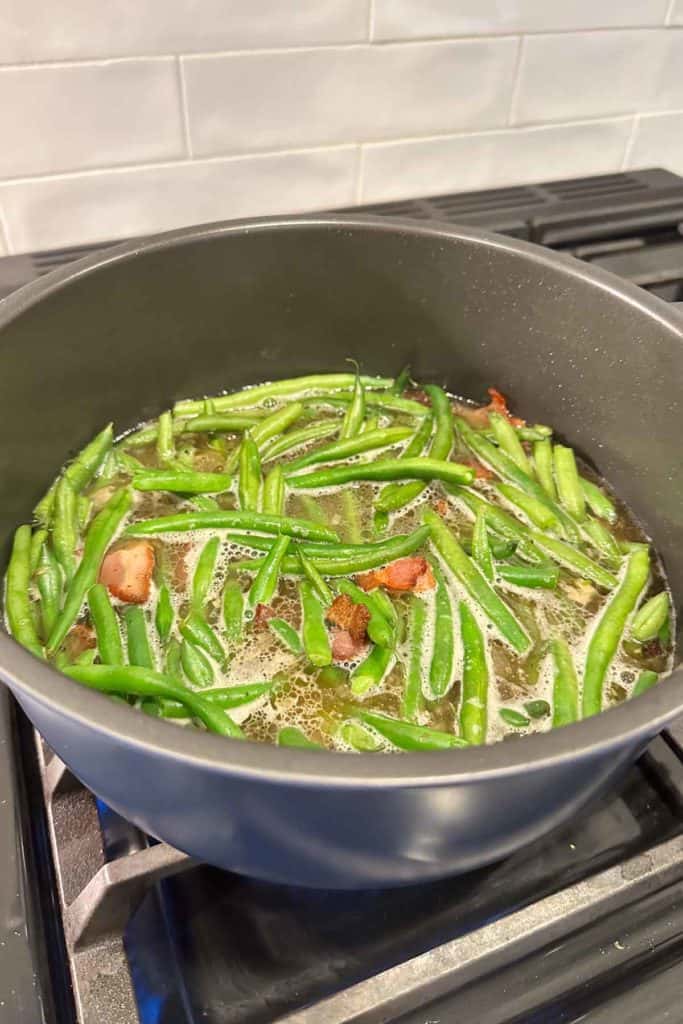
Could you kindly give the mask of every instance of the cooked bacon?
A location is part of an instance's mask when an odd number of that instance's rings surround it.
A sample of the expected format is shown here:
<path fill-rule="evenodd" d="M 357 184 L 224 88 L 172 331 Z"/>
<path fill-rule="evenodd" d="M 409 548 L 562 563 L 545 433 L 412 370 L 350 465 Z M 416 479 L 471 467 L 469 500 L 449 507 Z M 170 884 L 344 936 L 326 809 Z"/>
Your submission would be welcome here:
<path fill-rule="evenodd" d="M 150 542 L 143 540 L 134 540 L 112 548 L 106 555 L 101 566 L 99 577 L 100 581 L 105 584 L 112 595 L 127 603 L 142 604 L 149 598 L 151 580 L 155 562 L 154 548 Z"/>
<path fill-rule="evenodd" d="M 477 460 L 472 458 L 457 459 L 464 464 L 469 466 L 474 469 L 476 478 L 486 480 L 495 479 L 495 474 L 485 466 Z"/>
<path fill-rule="evenodd" d="M 408 556 L 391 563 L 383 568 L 366 573 L 357 577 L 357 584 L 367 591 L 382 586 L 389 590 L 402 592 L 407 591 L 419 592 L 435 588 L 435 582 L 432 571 L 426 559 L 420 556 Z"/>
<path fill-rule="evenodd" d="M 495 388 L 489 387 L 487 391 L 490 397 L 490 401 L 487 405 L 475 408 L 457 400 L 452 403 L 453 412 L 464 419 L 475 429 L 482 429 L 489 426 L 489 412 L 496 412 L 504 416 L 515 426 L 523 426 L 526 421 L 511 414 L 507 406 L 507 401 L 505 396 Z"/>
<path fill-rule="evenodd" d="M 449 509 L 448 502 L 443 498 L 438 498 L 434 503 L 434 508 L 438 515 L 444 518 L 447 514 Z"/>
<path fill-rule="evenodd" d="M 413 389 L 408 389 L 403 392 L 403 397 L 418 402 L 418 403 L 427 407 L 431 407 L 431 400 L 424 390 L 417 388 L 411 388 Z"/>
<path fill-rule="evenodd" d="M 180 592 L 184 592 L 188 583 L 189 574 L 188 570 L 187 557 L 192 547 L 191 542 L 182 542 L 165 547 L 164 552 L 164 559 L 168 559 L 173 587 Z"/>
<path fill-rule="evenodd" d="M 356 658 L 364 651 L 366 646 L 365 642 L 355 639 L 348 630 L 335 628 L 332 632 L 331 641 L 332 656 L 334 661 L 350 661 Z"/>
<path fill-rule="evenodd" d="M 269 619 L 275 616 L 275 610 L 268 605 L 259 602 L 256 606 L 253 622 L 255 627 L 261 629 L 266 627 Z"/>
<path fill-rule="evenodd" d="M 71 660 L 75 659 L 87 650 L 92 649 L 96 647 L 96 638 L 94 630 L 84 624 L 80 623 L 73 626 L 66 637 L 65 648 L 68 656 Z"/>
<path fill-rule="evenodd" d="M 338 626 L 340 630 L 348 632 L 353 640 L 359 642 L 364 642 L 367 637 L 367 627 L 370 617 L 370 612 L 365 606 L 354 602 L 347 594 L 340 594 L 335 599 L 326 613 L 327 620 L 333 625 Z"/>

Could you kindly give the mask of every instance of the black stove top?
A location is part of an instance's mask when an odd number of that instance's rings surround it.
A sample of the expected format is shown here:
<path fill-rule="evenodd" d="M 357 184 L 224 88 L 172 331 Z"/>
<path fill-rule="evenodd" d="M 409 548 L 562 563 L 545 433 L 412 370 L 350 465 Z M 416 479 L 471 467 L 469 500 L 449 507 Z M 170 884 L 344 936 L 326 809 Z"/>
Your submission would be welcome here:
<path fill-rule="evenodd" d="M 567 825 L 498 864 L 461 877 L 400 890 L 341 893 L 272 886 L 196 864 L 178 851 L 150 840 L 90 795 L 40 741 L 13 700 L 0 692 L 0 1024 L 390 1024 L 568 1024 L 585 1020 L 595 1024 L 675 1024 L 683 1016 L 683 725 L 656 740 L 613 790 Z M 683 179 L 660 169 L 365 207 L 368 212 L 477 224 L 564 250 L 617 272 L 669 300 L 683 300 Z M 90 249 L 0 259 L 0 296 Z"/>

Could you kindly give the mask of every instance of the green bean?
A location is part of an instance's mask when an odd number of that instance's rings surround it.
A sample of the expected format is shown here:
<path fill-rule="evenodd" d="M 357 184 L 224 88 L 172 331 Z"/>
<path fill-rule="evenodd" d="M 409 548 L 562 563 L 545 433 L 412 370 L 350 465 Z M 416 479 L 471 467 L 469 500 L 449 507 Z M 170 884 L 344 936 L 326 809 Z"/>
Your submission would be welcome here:
<path fill-rule="evenodd" d="M 302 609 L 302 632 L 304 649 L 309 661 L 318 668 L 332 663 L 332 654 L 324 619 L 324 611 L 312 585 L 309 580 L 300 580 L 299 585 L 299 591 Z"/>
<path fill-rule="evenodd" d="M 339 735 L 341 740 L 353 749 L 362 752 L 372 752 L 380 749 L 381 743 L 375 735 L 363 727 L 359 722 L 352 721 L 348 721 L 343 723 L 339 731 Z"/>
<path fill-rule="evenodd" d="M 515 728 L 525 728 L 529 726 L 530 722 L 529 718 L 517 710 L 512 708 L 501 708 L 499 711 L 499 715 L 505 723 Z"/>
<path fill-rule="evenodd" d="M 318 463 L 325 463 L 343 459 L 368 451 L 389 447 L 397 444 L 411 436 L 412 432 L 409 428 L 401 427 L 390 427 L 372 431 L 364 432 L 322 447 L 310 452 L 291 462 L 287 467 L 288 474 Z"/>
<path fill-rule="evenodd" d="M 240 529 L 253 530 L 272 534 L 281 533 L 302 539 L 338 542 L 339 536 L 331 529 L 307 520 L 242 510 L 222 510 L 215 512 L 183 513 L 136 522 L 127 527 L 124 532 L 126 536 L 149 536 L 167 533 L 191 531 L 206 529 Z"/>
<path fill-rule="evenodd" d="M 214 670 L 204 651 L 193 643 L 184 638 L 181 645 L 181 661 L 183 669 L 188 679 L 197 686 L 204 687 L 211 686 L 214 680 Z"/>
<path fill-rule="evenodd" d="M 435 698 L 443 697 L 451 688 L 453 681 L 454 643 L 454 628 L 452 608 L 447 584 L 439 563 L 436 559 L 430 557 L 430 564 L 436 580 L 434 634 L 433 647 L 429 673 L 429 679 L 431 691 Z"/>
<path fill-rule="evenodd" d="M 372 688 L 380 685 L 388 670 L 394 655 L 394 646 L 386 646 L 375 645 L 361 663 L 350 674 L 351 691 L 356 695 L 362 695 Z"/>
<path fill-rule="evenodd" d="M 361 433 L 371 433 L 380 429 L 380 414 L 375 414 L 366 417 L 361 428 Z"/>
<path fill-rule="evenodd" d="M 303 653 L 303 646 L 298 633 L 290 624 L 283 619 L 278 617 L 274 617 L 267 620 L 268 627 L 289 651 L 298 656 Z"/>
<path fill-rule="evenodd" d="M 254 428 L 261 421 L 259 417 L 254 416 L 232 415 L 203 414 L 186 421 L 177 421 L 180 426 L 180 433 L 198 433 L 202 432 L 217 433 L 235 433 Z"/>
<path fill-rule="evenodd" d="M 257 445 L 250 433 L 246 431 L 240 448 L 239 463 L 238 495 L 240 508 L 244 511 L 257 512 L 262 481 L 260 459 Z"/>
<path fill-rule="evenodd" d="M 216 511 L 220 511 L 221 507 L 216 500 L 204 494 L 193 495 L 190 501 L 193 508 L 199 511 L 206 511 L 211 512 Z"/>
<path fill-rule="evenodd" d="M 487 617 L 517 652 L 523 653 L 530 647 L 530 640 L 517 620 L 506 604 L 502 601 L 476 566 L 468 557 L 450 530 L 430 508 L 424 508 L 423 513 L 423 520 L 429 528 L 432 541 L 443 559 L 474 600 L 482 609 Z"/>
<path fill-rule="evenodd" d="M 227 637 L 231 644 L 236 644 L 240 641 L 243 631 L 244 596 L 238 582 L 232 579 L 228 579 L 224 587 L 222 608 L 223 612 L 223 620 Z"/>
<path fill-rule="evenodd" d="M 395 379 L 390 389 L 394 395 L 402 395 L 407 386 L 411 383 L 410 368 L 409 366 L 405 366 L 400 373 Z"/>
<path fill-rule="evenodd" d="M 382 646 L 391 646 L 395 641 L 393 624 L 387 618 L 382 606 L 373 592 L 366 592 L 350 580 L 342 578 L 337 585 L 339 592 L 346 595 L 356 604 L 364 606 L 370 614 L 370 619 L 367 626 L 367 633 L 373 643 Z"/>
<path fill-rule="evenodd" d="M 262 448 L 261 452 L 262 462 L 277 458 L 302 445 L 331 436 L 340 430 L 340 422 L 333 420 L 324 420 L 285 434 L 279 438 L 275 438 Z"/>
<path fill-rule="evenodd" d="M 91 523 L 86 534 L 83 555 L 79 566 L 68 588 L 63 608 L 50 634 L 48 642 L 48 654 L 54 654 L 75 621 L 88 591 L 97 580 L 101 562 L 122 521 L 131 507 L 131 496 L 128 489 L 123 489 L 114 493 Z"/>
<path fill-rule="evenodd" d="M 548 716 L 551 710 L 550 705 L 546 700 L 539 699 L 529 701 L 524 703 L 524 708 L 530 718 L 539 719 Z"/>
<path fill-rule="evenodd" d="M 357 367 L 356 377 L 351 400 L 343 421 L 340 436 L 342 440 L 354 437 L 360 432 L 365 415 L 365 395 L 359 372 Z"/>
<path fill-rule="evenodd" d="M 142 667 L 93 665 L 88 667 L 73 667 L 66 670 L 66 674 L 78 682 L 104 692 L 165 699 L 176 701 L 186 706 L 191 715 L 201 721 L 210 731 L 232 738 L 243 738 L 243 732 L 220 707 L 213 705 L 202 696 L 183 686 L 167 676 Z"/>
<path fill-rule="evenodd" d="M 320 488 L 340 485 L 355 481 L 377 481 L 411 479 L 419 479 L 429 482 L 436 479 L 456 484 L 470 484 L 474 478 L 474 471 L 469 467 L 456 463 L 427 458 L 415 459 L 388 459 L 367 463 L 356 463 L 339 467 L 332 467 L 299 475 L 287 476 L 287 481 L 292 488 Z"/>
<path fill-rule="evenodd" d="M 200 611 L 204 608 L 213 579 L 216 561 L 220 546 L 220 539 L 214 536 L 204 546 L 197 561 L 192 579 L 191 606 L 194 610 Z"/>
<path fill-rule="evenodd" d="M 83 495 L 78 495 L 76 504 L 77 514 L 77 521 L 78 527 L 82 530 L 86 528 L 89 521 L 93 503 L 91 499 Z"/>
<path fill-rule="evenodd" d="M 658 638 L 663 648 L 667 650 L 670 645 L 671 641 L 671 618 L 668 614 L 658 634 Z"/>
<path fill-rule="evenodd" d="M 537 478 L 541 486 L 547 495 L 553 502 L 557 500 L 557 495 L 553 471 L 553 453 L 552 444 L 548 437 L 535 442 L 533 446 L 534 466 Z"/>
<path fill-rule="evenodd" d="M 71 582 L 77 567 L 75 551 L 78 543 L 77 512 L 77 498 L 76 493 L 65 475 L 60 479 L 55 496 L 55 504 L 52 534 L 52 541 L 56 557 L 64 572 L 67 584 Z"/>
<path fill-rule="evenodd" d="M 494 581 L 494 569 L 492 553 L 488 535 L 488 530 L 485 516 L 480 513 L 476 515 L 472 539 L 472 557 L 482 573 L 489 582 Z"/>
<path fill-rule="evenodd" d="M 539 501 L 534 497 L 517 488 L 512 485 L 504 483 L 498 483 L 495 488 L 505 499 L 515 506 L 535 525 L 545 530 L 559 528 L 559 523 L 553 511 L 545 504 Z"/>
<path fill-rule="evenodd" d="M 134 475 L 138 473 L 145 473 L 150 470 L 137 459 L 121 449 L 117 447 L 115 455 L 119 471 L 130 475 Z"/>
<path fill-rule="evenodd" d="M 64 476 L 74 491 L 79 494 L 92 479 L 106 455 L 111 448 L 113 433 L 113 426 L 110 422 L 92 441 L 88 443 L 69 465 L 65 469 Z"/>
<path fill-rule="evenodd" d="M 351 544 L 358 545 L 362 544 L 362 536 L 359 513 L 356 498 L 356 492 L 347 488 L 342 494 L 342 501 L 343 513 L 347 539 Z"/>
<path fill-rule="evenodd" d="M 463 739 L 470 744 L 481 744 L 486 742 L 487 728 L 487 709 L 489 674 L 484 639 L 477 620 L 466 604 L 462 600 L 459 604 L 459 613 L 463 652 L 463 676 L 460 715 L 460 729 Z"/>
<path fill-rule="evenodd" d="M 603 685 L 607 671 L 619 645 L 628 617 L 635 607 L 649 577 L 650 561 L 647 547 L 640 547 L 632 551 L 628 558 L 625 574 L 617 590 L 604 610 L 590 640 L 584 667 L 583 690 L 583 716 L 587 717 L 598 713 L 602 710 Z"/>
<path fill-rule="evenodd" d="M 419 430 L 406 450 L 401 457 L 406 461 L 410 461 L 421 454 L 424 444 L 431 433 L 432 419 L 435 425 L 434 435 L 430 446 L 429 457 L 436 460 L 448 460 L 453 444 L 453 416 L 449 398 L 441 388 L 428 384 L 425 388 L 431 402 L 432 414 L 427 420 L 429 427 L 422 436 Z M 382 489 L 375 504 L 376 509 L 381 512 L 395 511 L 412 501 L 424 491 L 426 485 L 415 481 L 404 484 L 394 484 Z M 409 455 L 407 450 L 414 446 L 417 450 L 414 455 Z"/>
<path fill-rule="evenodd" d="M 279 409 L 262 419 L 252 428 L 251 433 L 253 440 L 259 449 L 267 442 L 273 438 L 278 436 L 303 415 L 304 407 L 301 402 L 293 402 Z"/>
<path fill-rule="evenodd" d="M 600 518 L 606 520 L 611 523 L 615 523 L 618 517 L 617 511 L 613 503 L 597 485 L 581 476 L 579 482 L 582 491 L 586 502 L 593 513 Z"/>
<path fill-rule="evenodd" d="M 401 713 L 403 718 L 409 721 L 415 721 L 419 712 L 424 708 L 423 685 L 424 674 L 423 665 L 423 654 L 426 638 L 425 634 L 427 621 L 427 604 L 417 595 L 412 593 L 410 600 L 408 630 L 408 648 L 409 652 L 406 669 L 406 678 L 401 707 Z"/>
<path fill-rule="evenodd" d="M 605 589 L 613 589 L 617 584 L 617 578 L 587 556 L 570 545 L 564 542 L 546 535 L 537 530 L 530 530 L 530 536 L 536 547 L 548 555 L 562 566 Z"/>
<path fill-rule="evenodd" d="M 635 614 L 631 627 L 631 636 L 637 641 L 642 643 L 655 638 L 669 616 L 669 598 L 666 591 L 662 591 L 643 604 Z"/>
<path fill-rule="evenodd" d="M 373 517 L 372 528 L 374 533 L 379 534 L 383 533 L 388 528 L 389 522 L 389 515 L 387 512 L 379 511 L 375 511 Z"/>
<path fill-rule="evenodd" d="M 205 690 L 200 696 L 207 704 L 223 710 L 228 710 L 248 704 L 269 693 L 275 685 L 271 682 L 259 682 L 236 685 L 230 687 Z M 188 717 L 188 713 L 185 707 L 178 702 L 164 701 L 161 705 L 158 713 L 161 717 L 175 719 Z"/>
<path fill-rule="evenodd" d="M 553 459 L 556 484 L 560 502 L 573 518 L 578 521 L 582 521 L 585 516 L 585 496 L 581 487 L 574 453 L 572 449 L 566 446 L 556 444 L 553 448 Z"/>
<path fill-rule="evenodd" d="M 156 444 L 156 452 L 159 462 L 163 465 L 172 466 L 176 455 L 173 428 L 173 419 L 170 411 L 165 411 L 158 418 L 158 428 Z"/>
<path fill-rule="evenodd" d="M 325 608 L 329 607 L 333 600 L 333 593 L 318 570 L 309 559 L 306 554 L 301 545 L 297 546 L 297 554 L 303 574 L 307 577 L 319 599 L 321 600 Z"/>
<path fill-rule="evenodd" d="M 525 425 L 515 427 L 518 437 L 522 440 L 533 442 L 541 441 L 550 438 L 553 432 L 552 427 L 541 424 L 534 424 L 533 426 Z"/>
<path fill-rule="evenodd" d="M 88 605 L 92 622 L 95 629 L 100 660 L 104 665 L 124 665 L 123 648 L 117 616 L 112 606 L 107 589 L 103 584 L 97 583 L 88 591 Z M 150 665 L 145 667 L 154 667 Z"/>
<path fill-rule="evenodd" d="M 123 615 L 127 631 L 127 643 L 128 659 L 130 664 L 149 669 L 154 669 L 154 661 L 148 637 L 145 616 L 142 608 L 136 605 L 130 605 L 125 608 Z"/>
<path fill-rule="evenodd" d="M 39 528 L 33 532 L 31 540 L 30 551 L 30 570 L 31 574 L 35 573 L 38 566 L 43 548 L 48 536 L 48 531 L 44 528 Z"/>
<path fill-rule="evenodd" d="M 282 467 L 279 463 L 265 476 L 263 489 L 262 502 L 262 509 L 264 513 L 269 513 L 279 515 L 284 514 L 285 496 L 285 492 L 284 475 Z"/>
<path fill-rule="evenodd" d="M 358 718 L 400 749 L 412 751 L 462 748 L 469 745 L 466 741 L 450 733 L 394 718 L 384 714 L 359 708 L 355 712 Z"/>
<path fill-rule="evenodd" d="M 528 561 L 543 561 L 544 557 L 535 548 L 530 539 L 528 527 L 520 522 L 497 506 L 490 503 L 474 491 L 461 487 L 447 488 L 448 493 L 461 500 L 475 517 L 480 514 L 484 516 L 489 527 L 494 530 L 503 537 L 514 541 L 517 546 L 516 551 Z"/>
<path fill-rule="evenodd" d="M 497 575 L 506 582 L 517 586 L 538 589 L 556 589 L 559 579 L 559 571 L 555 565 L 548 563 L 529 565 L 498 563 L 496 567 Z"/>
<path fill-rule="evenodd" d="M 657 683 L 659 676 L 655 671 L 645 670 L 640 673 L 637 681 L 632 693 L 632 697 L 636 697 L 645 692 Z"/>
<path fill-rule="evenodd" d="M 213 398 L 214 408 L 218 412 L 257 405 L 266 399 L 280 398 L 295 394 L 304 394 L 311 391 L 333 392 L 351 388 L 355 385 L 356 374 L 350 373 L 311 375 L 271 382 Z M 204 408 L 204 400 L 183 400 L 175 404 L 174 410 L 177 415 L 187 415 L 203 413 Z M 361 376 L 361 381 L 366 388 L 389 388 L 393 382 L 390 378 L 371 377 Z"/>
<path fill-rule="evenodd" d="M 168 675 L 182 683 L 184 682 L 181 657 L 181 643 L 173 636 L 168 642 L 166 646 L 164 662 L 164 673 Z"/>
<path fill-rule="evenodd" d="M 16 641 L 38 656 L 42 656 L 42 649 L 32 613 L 29 593 L 31 572 L 30 567 L 31 527 L 23 524 L 15 531 L 12 550 L 7 571 L 6 582 L 5 608 L 10 632 Z"/>
<path fill-rule="evenodd" d="M 59 614 L 62 591 L 62 574 L 53 552 L 47 540 L 42 546 L 37 568 L 35 574 L 36 583 L 40 594 L 42 619 L 45 635 L 49 636 Z"/>
<path fill-rule="evenodd" d="M 377 408 L 390 412 L 413 416 L 422 419 L 429 414 L 428 409 L 419 402 L 394 395 L 388 391 L 365 391 L 365 408 Z M 305 399 L 305 404 L 310 407 L 323 406 L 341 407 L 345 408 L 351 399 L 351 394 L 342 392 L 336 395 Z"/>
<path fill-rule="evenodd" d="M 170 635 L 174 620 L 174 611 L 169 591 L 167 586 L 164 584 L 160 587 L 157 601 L 155 615 L 155 624 L 160 640 L 164 643 L 167 641 Z"/>
<path fill-rule="evenodd" d="M 133 474 L 132 484 L 135 489 L 141 491 L 166 491 L 174 493 L 200 494 L 205 493 L 219 493 L 225 491 L 231 486 L 232 477 L 227 474 L 220 473 L 200 472 L 189 470 L 169 470 L 145 469 Z"/>
<path fill-rule="evenodd" d="M 51 525 L 56 489 L 59 481 L 55 480 L 37 504 L 34 509 L 33 515 L 37 523 L 47 528 Z"/>
<path fill-rule="evenodd" d="M 323 749 L 321 745 L 310 740 L 301 729 L 293 726 L 289 726 L 281 728 L 277 735 L 277 745 L 290 748 L 315 749 Z"/>
<path fill-rule="evenodd" d="M 566 641 L 562 638 L 556 638 L 550 643 L 554 666 L 553 697 L 553 713 L 552 726 L 556 727 L 570 724 L 579 718 L 579 709 L 578 681 L 572 656 Z"/>
<path fill-rule="evenodd" d="M 500 447 L 516 464 L 524 473 L 531 475 L 532 469 L 528 458 L 521 443 L 517 432 L 508 419 L 497 412 L 489 412 L 489 421 L 497 442 Z"/>
<path fill-rule="evenodd" d="M 325 512 L 316 500 L 310 496 L 305 494 L 301 494 L 297 496 L 298 500 L 303 507 L 309 520 L 317 524 L 324 526 L 328 526 L 328 518 Z"/>
<path fill-rule="evenodd" d="M 582 525 L 583 532 L 594 549 L 604 556 L 613 568 L 617 568 L 621 565 L 622 556 L 617 542 L 610 530 L 598 519 L 586 518 Z"/>
<path fill-rule="evenodd" d="M 180 632 L 184 640 L 196 648 L 201 648 L 222 666 L 225 661 L 225 652 L 215 632 L 201 613 L 194 609 L 180 625 Z"/>
<path fill-rule="evenodd" d="M 277 537 L 274 541 L 271 548 L 251 585 L 248 596 L 248 604 L 252 608 L 259 604 L 269 604 L 272 599 L 276 589 L 283 559 L 289 546 L 291 538 L 284 534 Z"/>

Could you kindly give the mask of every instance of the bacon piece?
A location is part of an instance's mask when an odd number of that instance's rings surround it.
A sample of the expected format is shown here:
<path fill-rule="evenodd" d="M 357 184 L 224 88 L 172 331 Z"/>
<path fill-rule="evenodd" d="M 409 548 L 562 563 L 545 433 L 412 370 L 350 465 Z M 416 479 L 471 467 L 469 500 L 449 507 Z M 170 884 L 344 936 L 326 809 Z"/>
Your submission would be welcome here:
<path fill-rule="evenodd" d="M 348 630 L 335 628 L 332 632 L 331 641 L 332 656 L 334 661 L 349 661 L 353 660 L 361 654 L 366 648 L 366 643 L 354 638 Z"/>
<path fill-rule="evenodd" d="M 355 579 L 360 587 L 367 591 L 382 586 L 389 590 L 402 592 L 407 591 L 419 592 L 431 589 L 435 586 L 435 581 L 430 567 L 425 558 L 418 556 L 408 556 L 391 563 L 383 568 L 360 575 Z"/>
<path fill-rule="evenodd" d="M 276 613 L 273 608 L 268 605 L 259 602 L 256 606 L 253 622 L 256 628 L 261 629 L 266 628 L 268 620 L 274 617 Z"/>
<path fill-rule="evenodd" d="M 465 458 L 457 460 L 474 469 L 476 478 L 486 480 L 495 479 L 495 474 L 485 466 L 477 460 L 473 458 Z"/>
<path fill-rule="evenodd" d="M 340 594 L 334 600 L 326 614 L 327 621 L 334 625 L 340 627 L 341 631 L 348 632 L 353 640 L 357 642 L 365 642 L 367 635 L 367 628 L 370 618 L 370 612 L 365 606 L 354 602 L 347 594 Z"/>
<path fill-rule="evenodd" d="M 504 395 L 495 388 L 491 387 L 487 389 L 491 401 L 486 405 L 478 408 L 474 408 L 460 401 L 453 402 L 452 406 L 454 414 L 463 418 L 475 429 L 482 429 L 489 426 L 489 412 L 496 412 L 504 416 L 515 426 L 521 426 L 525 425 L 525 420 L 512 415 L 507 406 L 507 401 Z"/>
<path fill-rule="evenodd" d="M 415 401 L 424 406 L 429 407 L 431 406 L 431 400 L 424 390 L 417 388 L 408 389 L 403 392 L 403 397 Z"/>
<path fill-rule="evenodd" d="M 148 600 L 155 561 L 154 547 L 146 540 L 134 540 L 110 549 L 103 561 L 98 579 L 106 585 L 111 594 L 126 603 L 141 604 Z"/>
<path fill-rule="evenodd" d="M 85 624 L 80 623 L 73 626 L 66 638 L 65 645 L 66 653 L 72 661 L 87 650 L 92 649 L 96 647 L 96 638 L 94 630 Z"/>
<path fill-rule="evenodd" d="M 449 508 L 448 503 L 444 498 L 440 498 L 435 501 L 433 506 L 435 510 L 439 516 L 444 517 L 447 515 Z"/>

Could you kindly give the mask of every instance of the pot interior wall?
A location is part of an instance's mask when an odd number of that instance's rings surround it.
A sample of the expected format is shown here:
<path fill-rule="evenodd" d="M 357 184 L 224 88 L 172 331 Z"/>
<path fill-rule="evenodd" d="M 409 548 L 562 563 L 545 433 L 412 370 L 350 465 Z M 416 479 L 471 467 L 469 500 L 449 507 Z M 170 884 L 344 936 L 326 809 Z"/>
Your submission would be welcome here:
<path fill-rule="evenodd" d="M 529 421 L 548 421 L 599 468 L 644 521 L 663 555 L 676 594 L 683 592 L 683 544 L 681 540 L 681 332 L 601 284 L 578 277 L 571 262 L 540 252 L 537 259 L 484 242 L 372 225 L 290 225 L 285 227 L 233 230 L 134 255 L 79 276 L 0 328 L 0 544 L 6 556 L 13 526 L 25 519 L 62 462 L 111 418 L 119 430 L 159 411 L 174 400 L 295 374 L 344 369 L 346 357 L 356 358 L 365 371 L 391 375 L 409 362 L 416 377 L 445 384 L 451 390 L 481 400 L 488 385 L 498 386 Z"/>

